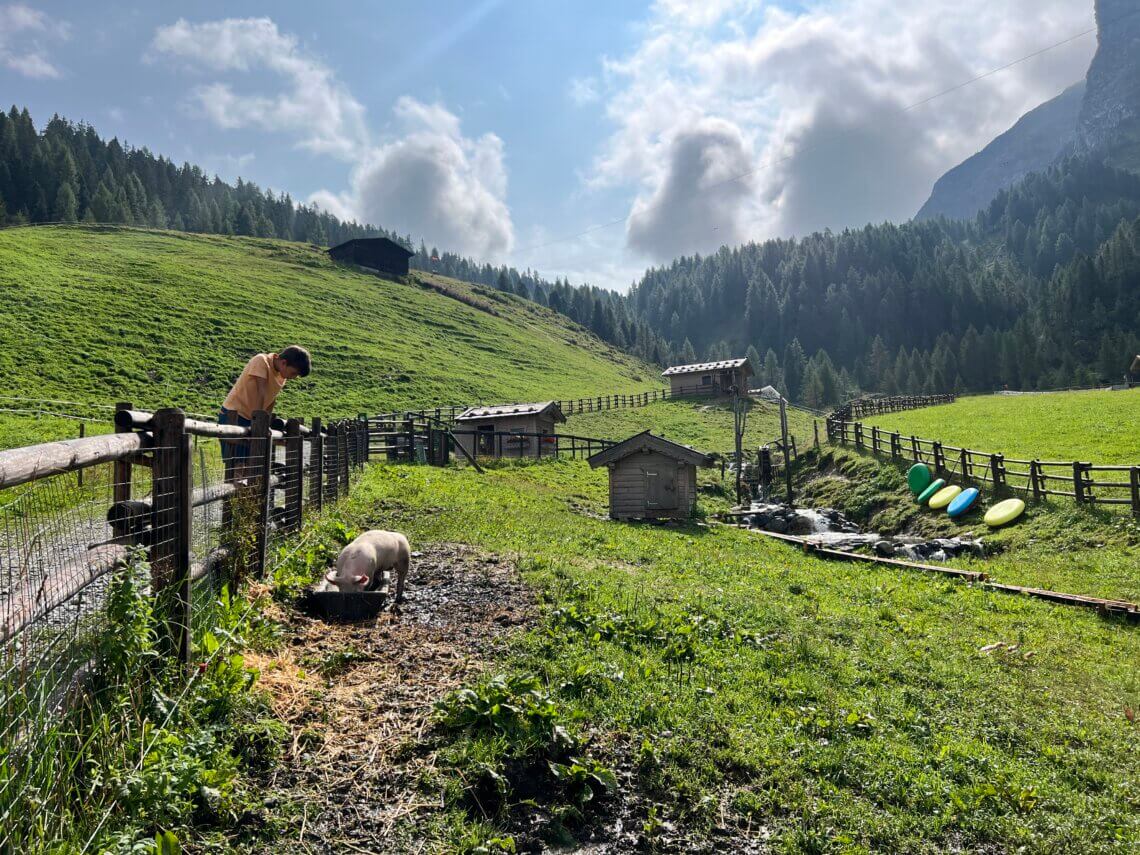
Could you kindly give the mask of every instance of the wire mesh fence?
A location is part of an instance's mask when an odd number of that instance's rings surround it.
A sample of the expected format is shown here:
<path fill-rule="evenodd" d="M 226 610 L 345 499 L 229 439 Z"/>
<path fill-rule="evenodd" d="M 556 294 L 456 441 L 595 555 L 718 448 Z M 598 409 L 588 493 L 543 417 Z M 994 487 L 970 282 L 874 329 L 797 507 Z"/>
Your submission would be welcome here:
<path fill-rule="evenodd" d="M 191 665 L 191 639 L 210 631 L 221 586 L 271 573 L 288 537 L 300 530 L 303 513 L 346 495 L 351 471 L 367 460 L 367 428 L 359 421 L 337 422 L 322 430 L 318 419 L 309 428 L 294 420 L 272 423 L 268 414 L 258 413 L 249 429 L 189 419 L 179 411 L 137 412 L 122 404 L 115 413 L 114 434 L 103 420 L 101 434 L 0 452 L 0 852 L 25 851 L 28 839 L 44 840 L 63 825 L 68 755 L 60 741 L 80 739 L 75 711 L 100 690 L 101 664 L 110 648 L 123 642 L 122 615 L 115 611 L 114 592 L 125 577 L 144 573 L 139 583 L 154 599 L 161 627 L 158 650 L 183 666 Z"/>

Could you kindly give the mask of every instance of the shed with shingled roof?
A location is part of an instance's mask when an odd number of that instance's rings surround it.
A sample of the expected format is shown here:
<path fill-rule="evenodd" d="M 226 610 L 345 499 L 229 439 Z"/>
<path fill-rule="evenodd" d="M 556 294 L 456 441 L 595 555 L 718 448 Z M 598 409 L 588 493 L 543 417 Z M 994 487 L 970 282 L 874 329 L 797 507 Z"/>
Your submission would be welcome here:
<path fill-rule="evenodd" d="M 556 435 L 555 424 L 567 421 L 557 401 L 469 407 L 455 418 L 456 426 L 453 432 L 457 441 L 471 456 L 510 457 L 544 456 L 543 446 L 548 443 L 555 454 L 558 440 L 550 439 Z"/>
<path fill-rule="evenodd" d="M 683 519 L 691 516 L 695 508 L 697 490 L 696 467 L 710 467 L 713 461 L 709 455 L 644 431 L 589 457 L 588 462 L 593 469 L 605 465 L 609 472 L 609 498 L 611 518 L 620 520 L 637 519 Z"/>

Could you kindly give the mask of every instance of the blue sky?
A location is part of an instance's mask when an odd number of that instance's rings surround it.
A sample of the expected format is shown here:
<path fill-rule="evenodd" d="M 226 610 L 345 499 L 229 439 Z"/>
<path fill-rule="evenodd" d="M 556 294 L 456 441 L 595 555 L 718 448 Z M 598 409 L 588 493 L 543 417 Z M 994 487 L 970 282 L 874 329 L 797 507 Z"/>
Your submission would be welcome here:
<path fill-rule="evenodd" d="M 915 111 L 902 107 L 1090 27 L 1093 2 L 932 0 L 909 11 L 887 0 L 835 0 L 808 4 L 734 0 L 631 2 L 413 2 L 141 3 L 0 2 L 0 90 L 5 101 L 28 107 L 41 126 L 52 113 L 91 123 L 102 133 L 234 179 L 241 177 L 472 255 L 621 289 L 649 264 L 735 242 L 910 217 L 925 198 L 934 179 L 1034 107 L 1082 76 L 1096 43 L 1087 36 Z"/>

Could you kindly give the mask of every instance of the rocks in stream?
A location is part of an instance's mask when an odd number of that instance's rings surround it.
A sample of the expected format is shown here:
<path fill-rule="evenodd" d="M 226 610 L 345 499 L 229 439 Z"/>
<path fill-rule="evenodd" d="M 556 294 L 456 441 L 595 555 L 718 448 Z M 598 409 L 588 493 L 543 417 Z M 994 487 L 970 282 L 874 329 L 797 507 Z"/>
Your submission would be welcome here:
<path fill-rule="evenodd" d="M 844 550 L 868 548 L 881 557 L 915 561 L 942 561 L 961 556 L 985 557 L 982 541 L 966 537 L 925 539 L 905 536 L 887 537 L 873 532 L 863 533 L 858 526 L 843 516 L 840 512 L 830 508 L 807 509 L 776 504 L 754 503 L 750 514 L 742 518 L 743 523 L 751 527 L 775 533 L 796 535 L 815 545 Z"/>
<path fill-rule="evenodd" d="M 752 527 L 772 532 L 799 535 L 829 532 L 858 533 L 859 527 L 844 517 L 839 511 L 828 508 L 813 509 L 797 508 L 786 505 L 756 503 L 750 509 L 754 512 L 743 520 Z"/>

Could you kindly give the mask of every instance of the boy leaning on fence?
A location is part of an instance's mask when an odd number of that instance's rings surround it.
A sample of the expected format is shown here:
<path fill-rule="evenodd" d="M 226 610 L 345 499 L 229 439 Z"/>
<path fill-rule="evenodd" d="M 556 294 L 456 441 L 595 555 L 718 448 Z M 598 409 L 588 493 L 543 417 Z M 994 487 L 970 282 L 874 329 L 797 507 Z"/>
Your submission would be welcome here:
<path fill-rule="evenodd" d="M 253 413 L 259 410 L 271 412 L 278 395 L 288 380 L 307 376 L 311 370 L 311 356 L 305 348 L 292 344 L 277 353 L 258 353 L 249 360 L 222 405 L 219 423 L 247 427 L 251 424 Z M 227 481 L 243 476 L 250 453 L 250 440 L 223 439 L 222 444 L 222 456 L 225 464 Z"/>

